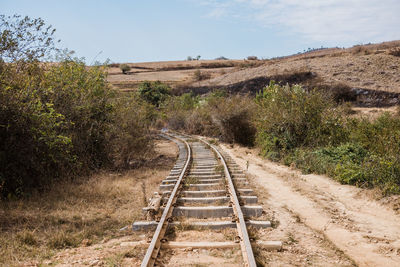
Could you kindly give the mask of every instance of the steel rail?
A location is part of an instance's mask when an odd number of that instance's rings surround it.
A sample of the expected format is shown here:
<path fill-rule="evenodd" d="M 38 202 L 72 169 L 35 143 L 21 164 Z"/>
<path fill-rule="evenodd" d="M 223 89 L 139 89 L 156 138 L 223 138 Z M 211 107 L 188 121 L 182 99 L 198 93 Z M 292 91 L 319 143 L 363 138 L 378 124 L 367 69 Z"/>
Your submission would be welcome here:
<path fill-rule="evenodd" d="M 188 143 L 188 142 L 181 138 L 165 134 L 166 135 L 179 140 L 183 142 L 186 146 L 187 150 L 187 157 L 186 162 L 170 196 L 157 227 L 150 244 L 147 250 L 144 258 L 141 264 L 141 267 L 146 267 L 153 266 L 159 252 L 161 245 L 161 240 L 164 236 L 165 233 L 168 226 L 168 220 L 167 220 L 172 213 L 173 208 L 173 204 L 175 203 L 179 187 L 191 161 L 192 154 L 191 152 L 191 148 Z"/>
<path fill-rule="evenodd" d="M 225 176 L 228 183 L 228 187 L 233 208 L 234 213 L 237 219 L 236 221 L 238 233 L 240 238 L 240 245 L 242 252 L 244 262 L 245 266 L 256 267 L 256 263 L 248 234 L 248 233 L 244 218 L 236 192 L 230 173 L 224 158 L 217 148 L 215 146 L 200 138 L 199 138 L 202 142 L 206 144 L 214 150 L 220 159 L 224 167 Z"/>

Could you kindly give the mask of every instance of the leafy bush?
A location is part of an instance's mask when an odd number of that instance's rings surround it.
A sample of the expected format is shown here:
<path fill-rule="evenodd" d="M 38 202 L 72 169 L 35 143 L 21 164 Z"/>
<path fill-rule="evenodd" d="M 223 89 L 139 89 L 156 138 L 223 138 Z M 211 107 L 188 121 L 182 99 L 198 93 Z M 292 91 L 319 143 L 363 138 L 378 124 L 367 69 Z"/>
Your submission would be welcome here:
<path fill-rule="evenodd" d="M 391 155 L 400 157 L 400 116 L 396 115 L 392 115 L 388 113 L 384 113 L 374 121 L 371 121 L 367 119 L 354 119 L 349 121 L 348 126 L 351 139 L 361 144 L 370 151 L 378 155 L 383 156 Z"/>
<path fill-rule="evenodd" d="M 63 128 L 69 127 L 63 115 L 56 111 L 53 104 L 42 102 L 39 93 L 36 89 L 34 84 L 28 84 L 29 77 L 25 77 L 20 73 L 16 74 L 4 69 L 1 75 L 10 75 L 14 74 L 18 83 L 6 84 L 4 79 L 0 86 L 0 190 L 0 196 L 7 197 L 14 194 L 21 195 L 25 188 L 31 188 L 48 183 L 48 179 L 56 179 L 69 170 L 68 166 L 75 161 L 71 150 L 73 146 L 72 141 L 70 137 L 62 133 Z"/>
<path fill-rule="evenodd" d="M 225 97 L 224 93 L 219 91 L 207 97 L 200 98 L 191 94 L 186 94 L 176 97 L 171 97 L 163 108 L 170 128 L 177 130 L 183 130 L 189 133 L 218 137 L 227 142 L 237 142 L 246 145 L 254 145 L 255 128 L 252 122 L 253 111 L 255 106 L 253 100 L 249 98 L 240 96 Z"/>
<path fill-rule="evenodd" d="M 165 101 L 170 94 L 170 90 L 171 90 L 169 86 L 159 81 L 152 82 L 148 81 L 144 81 L 139 85 L 138 92 L 140 98 L 157 107 L 159 107 L 162 102 Z"/>
<path fill-rule="evenodd" d="M 211 97 L 208 102 L 211 113 L 211 117 L 214 123 L 220 130 L 222 140 L 228 142 L 235 142 L 244 145 L 252 146 L 254 143 L 256 130 L 253 124 L 253 119 L 255 107 L 254 101 L 252 99 L 238 95 L 230 97 Z"/>
<path fill-rule="evenodd" d="M 314 172 L 328 175 L 342 183 L 370 188 L 375 187 L 380 188 L 384 194 L 400 193 L 400 117 L 396 115 L 384 114 L 374 121 L 363 119 L 344 119 L 342 109 L 316 91 L 307 92 L 297 86 L 291 87 L 287 86 L 283 87 L 272 84 L 256 97 L 259 108 L 257 122 L 257 142 L 266 156 L 274 160 L 281 160 L 288 165 L 295 165 L 306 173 Z"/>
<path fill-rule="evenodd" d="M 374 155 L 372 155 L 365 160 L 361 165 L 351 162 L 345 162 L 336 166 L 334 178 L 342 183 L 356 185 L 362 187 L 372 188 L 373 187 L 381 188 L 384 195 L 395 194 L 400 194 L 400 165 L 397 159 L 394 159 L 390 157 L 385 158 Z"/>
<path fill-rule="evenodd" d="M 115 110 L 113 118 L 113 124 L 108 134 L 109 153 L 114 167 L 119 168 L 136 167 L 140 161 L 153 151 L 153 141 L 150 136 L 150 127 L 156 116 L 155 112 L 152 106 L 134 96 L 121 97 L 115 104 Z"/>
<path fill-rule="evenodd" d="M 86 68 L 85 64 L 81 61 L 68 59 L 63 62 L 51 67 L 45 74 L 40 87 L 47 91 L 46 96 L 46 100 L 52 102 L 56 110 L 62 113 L 69 126 L 64 129 L 66 134 L 70 136 L 74 147 L 72 152 L 78 157 L 78 161 L 93 169 L 100 167 L 105 163 L 109 162 L 107 150 L 108 143 L 107 134 L 113 119 L 113 99 L 115 92 L 107 85 L 105 68 L 101 66 Z"/>
<path fill-rule="evenodd" d="M 131 70 L 131 67 L 129 65 L 125 64 L 122 64 L 119 66 L 123 74 L 127 74 L 127 72 Z"/>
<path fill-rule="evenodd" d="M 272 83 L 256 96 L 256 103 L 258 104 L 257 127 L 257 141 L 266 155 L 270 153 L 275 154 L 280 154 L 302 146 L 313 146 L 330 145 L 337 144 L 347 138 L 347 134 L 343 125 L 342 118 L 339 110 L 335 108 L 332 100 L 323 96 L 320 92 L 316 91 L 307 92 L 299 86 L 280 86 Z"/>
<path fill-rule="evenodd" d="M 331 176 L 335 176 L 335 169 L 338 164 L 349 162 L 360 165 L 368 155 L 368 151 L 360 145 L 355 143 L 345 143 L 338 146 L 331 146 L 313 149 L 298 148 L 285 157 L 285 163 L 289 165 L 293 163 L 305 173 L 312 173 L 327 174 Z"/>
<path fill-rule="evenodd" d="M 70 179 L 80 174 L 103 167 L 129 167 L 131 162 L 145 155 L 151 148 L 148 129 L 152 120 L 152 115 L 143 103 L 134 96 L 128 99 L 120 98 L 106 82 L 106 66 L 87 67 L 82 60 L 67 57 L 57 64 L 44 64 L 39 62 L 40 57 L 53 49 L 45 46 L 51 44 L 51 32 L 43 31 L 43 20 L 20 19 L 17 15 L 16 21 L 0 24 L 3 36 L 14 42 L 21 40 L 21 44 L 7 46 L 0 51 L 0 191 L 1 197 L 19 196 L 33 189 L 42 189 L 59 179 Z M 38 47 L 30 46 L 22 46 L 22 50 L 15 55 L 13 50 L 25 44 L 24 34 L 39 42 Z M 3 59 L 10 60 L 13 64 L 5 63 Z M 10 29 L 14 30 L 19 34 L 9 33 Z M 32 30 L 28 35 L 27 30 Z"/>

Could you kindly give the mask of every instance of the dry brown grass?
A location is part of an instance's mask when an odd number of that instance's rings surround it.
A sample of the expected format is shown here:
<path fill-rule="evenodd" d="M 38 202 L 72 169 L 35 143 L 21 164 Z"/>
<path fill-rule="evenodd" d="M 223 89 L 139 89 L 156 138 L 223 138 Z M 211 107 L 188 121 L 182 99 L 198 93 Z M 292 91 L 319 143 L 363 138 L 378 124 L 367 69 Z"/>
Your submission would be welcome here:
<path fill-rule="evenodd" d="M 135 220 L 142 218 L 141 208 L 144 206 L 144 202 L 157 187 L 162 179 L 167 175 L 175 160 L 176 147 L 171 143 L 161 142 L 158 146 L 158 156 L 147 166 L 124 173 L 101 173 L 79 182 L 73 182 L 60 184 L 48 192 L 35 194 L 25 199 L 5 202 L 0 203 L 0 266 L 10 266 L 19 265 L 23 262 L 32 262 L 39 263 L 55 254 L 58 250 L 70 247 L 86 246 L 127 234 L 119 229 L 130 224 Z"/>
<path fill-rule="evenodd" d="M 119 68 L 119 64 L 114 63 L 109 65 L 108 74 L 108 80 L 115 88 L 127 91 L 136 90 L 140 82 L 148 80 L 149 81 L 156 81 L 158 80 L 174 86 L 175 85 L 187 82 L 199 81 L 196 79 L 192 79 L 196 72 L 201 70 L 201 72 L 207 79 L 211 77 L 213 78 L 234 71 L 238 68 L 248 68 L 258 66 L 264 62 L 262 61 L 251 62 L 246 60 L 195 60 L 191 61 L 175 61 L 153 62 L 131 63 L 125 64 L 132 68 L 127 75 L 124 75 Z"/>
<path fill-rule="evenodd" d="M 361 88 L 373 90 L 392 92 L 400 92 L 400 81 L 398 73 L 399 69 L 399 57 L 390 55 L 390 51 L 394 51 L 400 47 L 400 41 L 395 41 L 386 43 L 361 46 L 356 46 L 346 49 L 328 49 L 299 55 L 265 61 L 263 65 L 254 68 L 237 70 L 208 80 L 203 81 L 195 85 L 201 87 L 211 86 L 215 87 L 232 85 L 238 83 L 251 80 L 260 77 L 271 77 L 279 75 L 287 75 L 293 73 L 293 69 L 304 68 L 311 72 L 325 84 L 342 84 L 352 88 Z"/>

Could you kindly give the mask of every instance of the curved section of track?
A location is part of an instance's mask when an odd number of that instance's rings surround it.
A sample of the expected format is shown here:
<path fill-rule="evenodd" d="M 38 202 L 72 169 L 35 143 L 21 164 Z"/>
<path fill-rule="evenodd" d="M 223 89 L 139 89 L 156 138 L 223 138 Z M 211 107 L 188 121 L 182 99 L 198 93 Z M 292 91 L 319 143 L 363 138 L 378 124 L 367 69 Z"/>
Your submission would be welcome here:
<path fill-rule="evenodd" d="M 163 238 L 168 226 L 168 219 L 172 213 L 173 205 L 176 201 L 177 192 L 181 184 L 183 178 L 188 168 L 192 158 L 191 148 L 187 142 L 179 137 L 175 137 L 176 142 L 180 149 L 180 154 L 177 162 L 175 165 L 174 169 L 180 172 L 177 182 L 176 182 L 171 194 L 165 207 L 162 215 L 147 251 L 141 265 L 142 267 L 149 266 L 153 266 L 159 252 L 162 238 Z M 172 139 L 165 135 L 163 136 L 167 138 Z M 184 147 L 187 149 L 182 149 Z M 183 147 L 182 142 L 184 145 Z"/>
<path fill-rule="evenodd" d="M 234 213 L 236 217 L 237 230 L 240 238 L 241 249 L 243 254 L 243 259 L 245 263 L 245 266 L 252 266 L 256 267 L 256 263 L 250 241 L 244 217 L 237 195 L 228 167 L 224 158 L 217 148 L 213 145 L 202 139 L 199 139 L 213 149 L 218 156 L 224 168 L 225 178 L 228 184 L 228 188 L 230 197 L 232 204 Z"/>
<path fill-rule="evenodd" d="M 247 227 L 263 228 L 272 226 L 269 221 L 258 221 L 253 219 L 261 216 L 263 212 L 262 207 L 257 205 L 257 197 L 250 187 L 245 174 L 231 158 L 215 146 L 205 140 L 185 135 L 171 134 L 162 136 L 173 141 L 179 146 L 179 158 L 170 173 L 159 186 L 163 196 L 162 214 L 158 221 L 144 222 L 136 222 L 132 225 L 134 230 L 148 230 L 156 228 L 144 258 L 141 267 L 154 266 L 157 260 L 161 260 L 159 254 L 161 248 L 172 249 L 179 249 L 187 247 L 193 248 L 228 249 L 240 248 L 242 260 L 233 264 L 235 265 L 256 267 L 256 263 Z M 226 238 L 225 234 L 220 231 L 225 228 L 236 229 L 236 236 L 235 241 Z M 176 228 L 180 229 L 176 234 L 172 242 L 167 241 L 166 230 Z M 281 242 L 263 242 L 268 248 L 277 248 L 281 247 Z M 215 241 L 217 235 L 222 236 L 222 242 L 210 242 L 211 239 Z M 197 264 L 196 260 L 183 257 L 185 267 L 191 259 Z M 190 229 L 198 231 L 194 234 L 190 232 L 181 229 Z M 209 238 L 204 230 L 216 231 L 214 235 L 208 231 Z"/>

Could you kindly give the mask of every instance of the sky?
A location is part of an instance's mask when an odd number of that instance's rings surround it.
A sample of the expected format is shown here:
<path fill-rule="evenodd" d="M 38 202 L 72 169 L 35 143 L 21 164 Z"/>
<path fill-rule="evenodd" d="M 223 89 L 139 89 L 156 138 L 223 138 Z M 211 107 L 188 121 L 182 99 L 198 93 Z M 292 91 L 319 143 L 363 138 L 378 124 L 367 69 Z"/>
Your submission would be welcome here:
<path fill-rule="evenodd" d="M 200 54 L 201 59 L 212 59 L 222 56 L 233 59 L 242 59 L 248 56 L 257 56 L 262 59 L 293 54 L 310 48 L 329 47 L 347 47 L 359 44 L 373 43 L 400 39 L 400 0 L 229 0 L 79 0 L 0 0 L 0 14 L 10 15 L 17 14 L 34 18 L 40 17 L 57 29 L 56 37 L 61 40 L 60 46 L 75 51 L 77 57 L 84 57 L 88 64 L 95 61 L 103 62 L 107 59 L 114 63 L 177 60 L 183 60 L 190 56 L 195 57 Z"/>

